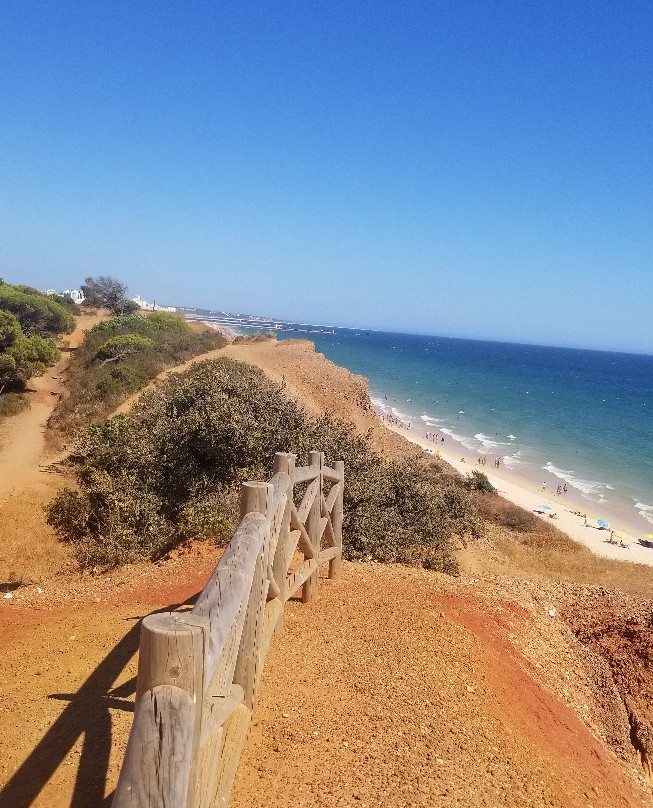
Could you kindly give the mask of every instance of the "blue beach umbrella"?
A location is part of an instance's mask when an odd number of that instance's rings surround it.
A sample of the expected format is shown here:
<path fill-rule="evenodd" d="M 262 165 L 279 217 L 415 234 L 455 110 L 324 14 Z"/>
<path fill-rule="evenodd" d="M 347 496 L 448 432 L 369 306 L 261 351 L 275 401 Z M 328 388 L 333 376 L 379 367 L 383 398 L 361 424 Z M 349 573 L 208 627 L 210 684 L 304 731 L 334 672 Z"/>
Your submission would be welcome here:
<path fill-rule="evenodd" d="M 607 529 L 609 529 L 609 523 L 604 519 L 598 519 L 597 522 L 600 528 Z"/>

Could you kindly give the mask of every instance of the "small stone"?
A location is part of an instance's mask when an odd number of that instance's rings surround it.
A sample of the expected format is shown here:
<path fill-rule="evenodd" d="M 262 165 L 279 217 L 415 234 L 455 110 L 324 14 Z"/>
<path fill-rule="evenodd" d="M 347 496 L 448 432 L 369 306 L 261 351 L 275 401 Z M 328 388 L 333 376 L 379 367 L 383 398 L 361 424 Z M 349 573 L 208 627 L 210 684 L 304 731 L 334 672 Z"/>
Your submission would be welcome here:
<path fill-rule="evenodd" d="M 548 610 L 548 614 L 550 617 L 554 617 L 556 616 L 556 612 L 555 608 L 552 608 Z"/>
<path fill-rule="evenodd" d="M 282 712 L 282 717 L 287 718 L 289 717 L 289 714 L 284 712 L 283 714 Z"/>

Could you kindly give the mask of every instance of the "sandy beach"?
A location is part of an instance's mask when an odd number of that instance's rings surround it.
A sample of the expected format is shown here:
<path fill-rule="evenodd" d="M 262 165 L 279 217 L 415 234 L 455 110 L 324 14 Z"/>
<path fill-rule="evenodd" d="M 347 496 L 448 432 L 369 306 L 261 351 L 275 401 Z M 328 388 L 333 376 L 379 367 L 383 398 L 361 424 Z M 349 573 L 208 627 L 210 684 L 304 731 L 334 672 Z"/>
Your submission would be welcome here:
<path fill-rule="evenodd" d="M 597 554 L 609 558 L 653 566 L 653 546 L 647 547 L 638 542 L 639 535 L 629 525 L 625 518 L 603 507 L 593 509 L 574 495 L 574 489 L 570 488 L 566 494 L 556 495 L 556 484 L 548 482 L 546 491 L 518 472 L 504 465 L 496 468 L 491 457 L 485 466 L 478 465 L 478 454 L 469 450 L 446 437 L 445 445 L 433 443 L 413 428 L 404 428 L 383 419 L 383 423 L 390 430 L 425 449 L 437 454 L 460 473 L 469 474 L 474 470 L 483 471 L 501 496 L 531 512 L 543 504 L 552 508 L 539 517 L 547 521 L 550 513 L 554 513 L 556 527 Z M 601 518 L 607 518 L 611 527 L 622 536 L 626 547 L 609 543 L 610 530 L 599 529 L 596 521 Z M 587 526 L 583 517 L 578 514 L 586 514 Z"/>

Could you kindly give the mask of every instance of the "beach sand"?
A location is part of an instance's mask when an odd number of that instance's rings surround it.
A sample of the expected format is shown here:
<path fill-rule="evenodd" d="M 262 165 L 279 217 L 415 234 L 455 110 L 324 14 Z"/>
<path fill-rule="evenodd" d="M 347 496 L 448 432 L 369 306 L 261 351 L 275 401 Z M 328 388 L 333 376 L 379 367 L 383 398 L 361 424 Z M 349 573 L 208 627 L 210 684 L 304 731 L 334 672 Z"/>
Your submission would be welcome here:
<path fill-rule="evenodd" d="M 480 466 L 477 462 L 479 455 L 446 436 L 445 446 L 437 446 L 425 438 L 423 429 L 404 429 L 384 421 L 382 408 L 373 406 L 369 395 L 367 379 L 335 364 L 316 351 L 310 340 L 270 340 L 250 343 L 233 344 L 222 350 L 220 355 L 247 362 L 262 368 L 273 380 L 285 384 L 287 393 L 314 414 L 326 411 L 353 423 L 358 431 L 369 435 L 373 448 L 389 459 L 400 459 L 411 455 L 418 448 L 439 451 L 441 458 L 463 475 L 475 469 L 484 472 L 502 496 L 529 511 L 543 504 L 549 504 L 558 517 L 553 522 L 557 528 L 598 555 L 608 558 L 653 566 L 653 547 L 648 548 L 636 542 L 641 533 L 634 530 L 624 515 L 597 504 L 595 509 L 569 487 L 567 495 L 557 496 L 555 492 L 559 480 L 543 472 L 540 481 L 531 480 L 513 468 L 502 465 L 499 469 L 493 468 L 491 456 L 486 466 Z M 608 518 L 615 530 L 624 535 L 625 548 L 607 543 L 609 531 L 599 530 L 595 523 L 598 518 Z M 573 514 L 573 510 L 587 515 L 588 524 L 597 527 L 585 527 L 583 518 Z M 547 479 L 547 491 L 542 493 L 541 482 Z M 549 518 L 543 514 L 542 519 L 548 522 Z"/>
<path fill-rule="evenodd" d="M 574 489 L 569 488 L 567 494 L 556 495 L 556 484 L 547 481 L 547 487 L 545 491 L 537 484 L 505 465 L 501 465 L 498 469 L 493 466 L 493 459 L 489 457 L 485 467 L 478 464 L 478 454 L 467 449 L 446 436 L 444 445 L 433 443 L 413 428 L 407 429 L 383 420 L 387 428 L 426 450 L 432 451 L 462 474 L 470 474 L 474 469 L 483 472 L 500 494 L 513 503 L 531 512 L 543 505 L 551 506 L 551 510 L 539 517 L 545 520 L 551 519 L 546 513 L 555 513 L 557 517 L 553 521 L 556 527 L 597 554 L 611 559 L 622 560 L 653 566 L 653 546 L 645 547 L 637 541 L 638 536 L 620 515 L 611 513 L 609 509 L 599 506 L 593 509 L 574 495 Z M 598 518 L 608 518 L 610 525 L 617 533 L 622 534 L 626 548 L 607 542 L 611 531 L 598 528 L 597 522 Z M 578 512 L 587 516 L 587 527 L 583 517 L 573 513 Z"/>

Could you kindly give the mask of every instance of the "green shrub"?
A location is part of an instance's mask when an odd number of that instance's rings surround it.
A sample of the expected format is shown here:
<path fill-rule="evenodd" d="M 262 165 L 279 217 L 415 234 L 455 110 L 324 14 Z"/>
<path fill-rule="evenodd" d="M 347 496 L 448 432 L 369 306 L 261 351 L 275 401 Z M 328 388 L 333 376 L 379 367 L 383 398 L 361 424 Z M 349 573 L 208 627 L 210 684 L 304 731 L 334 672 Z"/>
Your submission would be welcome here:
<path fill-rule="evenodd" d="M 35 334 L 28 337 L 24 336 L 20 323 L 16 316 L 10 312 L 0 310 L 0 395 L 6 390 L 22 390 L 29 379 L 33 376 L 41 375 L 45 370 L 56 362 L 60 355 L 53 339 Z"/>
<path fill-rule="evenodd" d="M 16 393 L 5 393 L 0 396 L 0 417 L 16 415 L 23 410 L 29 407 L 29 402 L 24 396 Z"/>
<path fill-rule="evenodd" d="M 62 539 L 74 545 L 81 563 L 116 564 L 143 558 L 156 558 L 182 540 L 196 536 L 227 542 L 236 526 L 239 485 L 243 480 L 269 477 L 275 451 L 291 451 L 303 459 L 309 450 L 318 447 L 331 459 L 345 460 L 345 553 L 348 558 L 422 563 L 431 568 L 454 572 L 451 539 L 477 532 L 479 525 L 473 501 L 461 485 L 442 478 L 436 469 L 418 462 L 387 463 L 371 450 L 368 439 L 355 433 L 351 427 L 330 417 L 312 418 L 257 369 L 228 359 L 199 363 L 185 373 L 171 376 L 144 398 L 131 414 L 103 421 L 84 431 L 71 458 L 76 465 L 80 493 L 62 492 L 50 506 L 49 521 Z"/>
<path fill-rule="evenodd" d="M 105 363 L 124 359 L 136 353 L 149 350 L 155 347 L 155 343 L 152 339 L 135 334 L 126 334 L 111 338 L 101 345 L 97 350 L 94 358 Z"/>
<path fill-rule="evenodd" d="M 54 337 L 58 335 L 70 333 L 75 328 L 75 321 L 73 315 L 52 298 L 39 292 L 35 289 L 21 285 L 16 286 L 0 281 L 0 310 L 12 313 L 17 319 L 25 336 L 39 335 L 43 337 Z"/>
<path fill-rule="evenodd" d="M 174 314 L 156 312 L 151 314 L 126 314 L 100 322 L 88 331 L 82 344 L 72 357 L 67 373 L 70 395 L 59 402 L 49 423 L 51 439 L 61 442 L 66 435 L 77 432 L 91 422 L 107 415 L 127 396 L 142 388 L 163 369 L 180 363 L 196 355 L 226 345 L 226 339 L 216 331 L 207 329 L 204 333 L 195 333 L 184 319 Z"/>
<path fill-rule="evenodd" d="M 476 470 L 473 470 L 467 480 L 467 485 L 470 490 L 474 490 L 490 494 L 495 494 L 496 490 L 484 473 Z"/>

